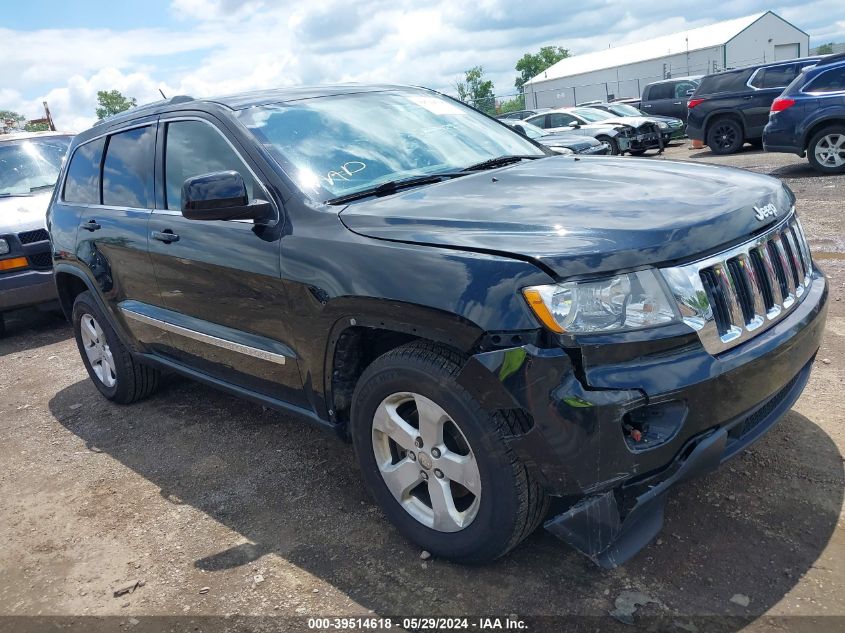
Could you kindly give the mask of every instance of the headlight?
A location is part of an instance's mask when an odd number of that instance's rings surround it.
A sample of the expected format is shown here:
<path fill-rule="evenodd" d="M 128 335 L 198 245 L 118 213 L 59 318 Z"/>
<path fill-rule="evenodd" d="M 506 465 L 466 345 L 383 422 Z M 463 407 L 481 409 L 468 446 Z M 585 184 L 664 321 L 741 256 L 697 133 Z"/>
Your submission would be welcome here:
<path fill-rule="evenodd" d="M 6 239 L 2 238 L 0 238 L 0 255 L 4 255 L 9 253 L 10 252 L 10 248 L 8 243 Z"/>
<path fill-rule="evenodd" d="M 593 281 L 573 282 L 524 288 L 523 294 L 532 310 L 541 322 L 554 332 L 589 333 L 639 329 L 666 324 L 680 320 L 676 311 L 664 290 L 656 271 L 646 270 Z"/>
<path fill-rule="evenodd" d="M 667 123 L 662 121 L 658 121 L 658 128 L 661 129 L 668 129 L 668 127 L 669 127 Z"/>
<path fill-rule="evenodd" d="M 575 153 L 574 151 L 569 148 L 563 147 L 551 147 L 552 150 L 558 154 L 563 155 L 571 155 Z"/>

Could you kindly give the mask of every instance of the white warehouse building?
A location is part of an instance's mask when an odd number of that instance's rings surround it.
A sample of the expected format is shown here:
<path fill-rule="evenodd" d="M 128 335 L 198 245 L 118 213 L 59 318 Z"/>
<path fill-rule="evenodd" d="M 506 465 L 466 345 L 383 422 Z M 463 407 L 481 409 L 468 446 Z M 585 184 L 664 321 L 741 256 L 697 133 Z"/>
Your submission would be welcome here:
<path fill-rule="evenodd" d="M 524 87 L 526 108 L 549 108 L 575 105 L 587 101 L 631 97 L 639 98 L 646 84 L 666 78 L 708 74 L 726 69 L 809 55 L 809 35 L 771 11 L 767 11 L 653 39 L 563 59 L 526 83 Z"/>

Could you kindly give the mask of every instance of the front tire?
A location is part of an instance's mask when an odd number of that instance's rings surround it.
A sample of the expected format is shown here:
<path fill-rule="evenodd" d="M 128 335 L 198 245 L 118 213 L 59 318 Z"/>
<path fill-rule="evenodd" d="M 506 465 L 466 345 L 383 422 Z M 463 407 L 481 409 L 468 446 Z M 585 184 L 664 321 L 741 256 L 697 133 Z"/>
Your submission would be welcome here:
<path fill-rule="evenodd" d="M 367 368 L 356 386 L 351 415 L 351 435 L 365 484 L 386 515 L 404 536 L 438 557 L 464 563 L 485 563 L 506 554 L 536 529 L 548 510 L 548 498 L 535 478 L 504 441 L 507 436 L 519 434 L 521 420 L 515 412 L 492 412 L 485 409 L 455 381 L 463 360 L 449 348 L 422 342 L 409 344 L 385 353 Z"/>
<path fill-rule="evenodd" d="M 740 150 L 744 142 L 744 138 L 742 129 L 739 123 L 732 119 L 728 118 L 722 118 L 716 120 L 710 124 L 707 133 L 707 144 L 714 154 L 724 155 L 736 153 Z"/>
<path fill-rule="evenodd" d="M 814 134 L 809 143 L 807 152 L 810 165 L 817 171 L 823 174 L 836 174 L 845 173 L 845 127 L 833 125 L 825 128 Z"/>
<path fill-rule="evenodd" d="M 72 313 L 72 322 L 79 351 L 89 376 L 99 391 L 108 399 L 121 404 L 128 404 L 149 396 L 158 386 L 160 372 L 150 367 L 138 363 L 121 341 L 89 291 L 85 291 L 75 298 Z"/>
<path fill-rule="evenodd" d="M 604 142 L 608 144 L 610 148 L 610 154 L 615 156 L 620 154 L 620 150 L 619 145 L 617 140 L 611 137 L 602 135 L 595 138 L 598 140 Z"/>

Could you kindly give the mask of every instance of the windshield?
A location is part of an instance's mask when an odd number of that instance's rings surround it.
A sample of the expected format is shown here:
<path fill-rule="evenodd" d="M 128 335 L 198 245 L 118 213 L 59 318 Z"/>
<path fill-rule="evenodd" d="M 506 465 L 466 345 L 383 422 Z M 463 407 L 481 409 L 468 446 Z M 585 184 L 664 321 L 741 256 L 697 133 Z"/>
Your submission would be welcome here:
<path fill-rule="evenodd" d="M 274 156 L 305 193 L 317 200 L 323 201 L 370 189 L 386 182 L 420 176 L 456 172 L 490 159 L 513 155 L 546 156 L 545 152 L 516 132 L 457 102 L 432 92 L 420 90 L 392 90 L 312 98 L 248 108 L 238 113 L 240 120 Z"/>
<path fill-rule="evenodd" d="M 59 136 L 48 136 L 0 142 L 0 196 L 28 195 L 41 189 L 54 187 L 71 137 Z"/>
<path fill-rule="evenodd" d="M 632 106 L 627 104 L 614 104 L 609 107 L 613 114 L 620 116 L 637 116 L 635 117 L 643 116 L 643 112 Z"/>
<path fill-rule="evenodd" d="M 589 122 L 595 122 L 614 118 L 614 115 L 604 111 L 593 108 L 576 108 L 569 111 L 571 113 Z"/>

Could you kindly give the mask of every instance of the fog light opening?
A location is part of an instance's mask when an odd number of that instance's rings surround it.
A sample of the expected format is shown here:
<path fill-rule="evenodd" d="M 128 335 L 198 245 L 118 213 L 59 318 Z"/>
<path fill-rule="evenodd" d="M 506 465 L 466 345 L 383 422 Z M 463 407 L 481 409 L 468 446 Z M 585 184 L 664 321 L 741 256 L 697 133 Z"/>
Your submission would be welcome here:
<path fill-rule="evenodd" d="M 629 449 L 635 452 L 639 452 L 652 449 L 662 445 L 674 438 L 682 426 L 687 414 L 687 408 L 685 403 L 680 401 L 667 402 L 639 407 L 625 414 L 622 419 L 621 428 L 625 442 Z"/>

